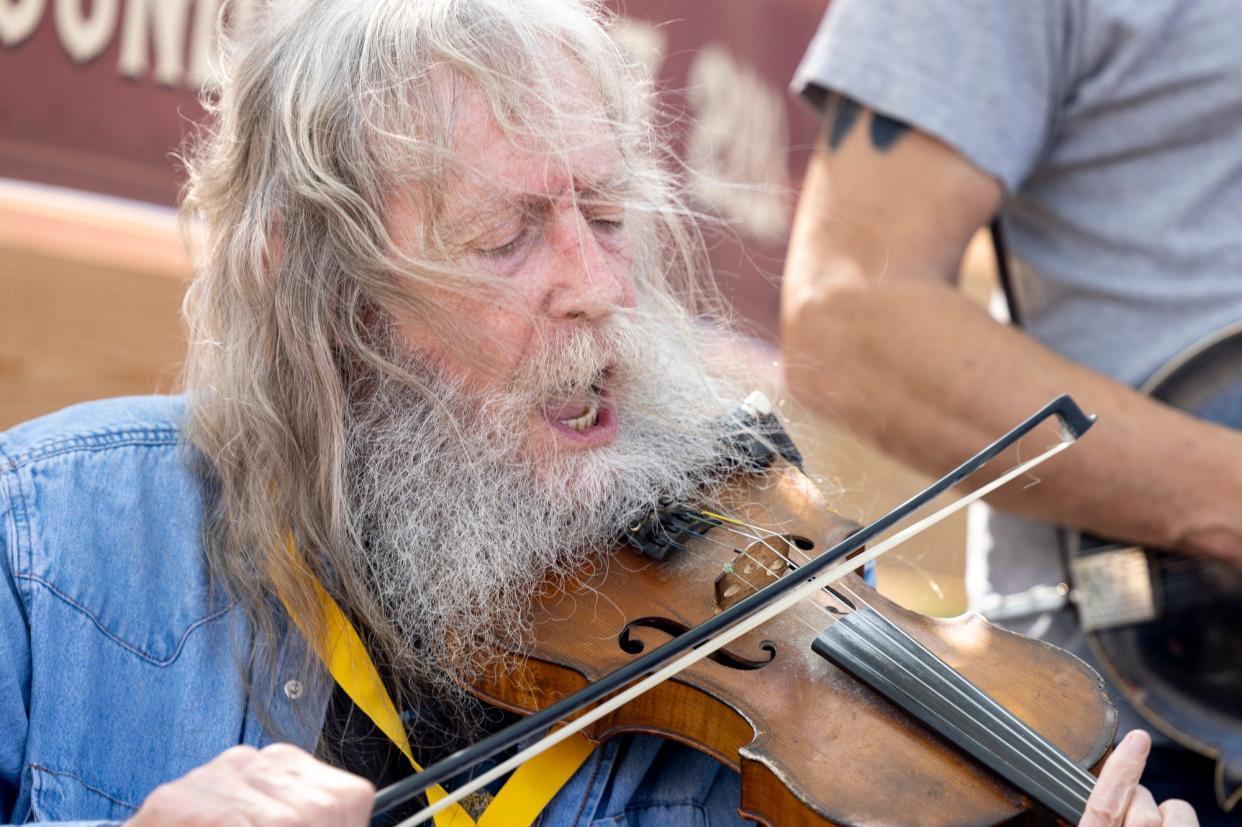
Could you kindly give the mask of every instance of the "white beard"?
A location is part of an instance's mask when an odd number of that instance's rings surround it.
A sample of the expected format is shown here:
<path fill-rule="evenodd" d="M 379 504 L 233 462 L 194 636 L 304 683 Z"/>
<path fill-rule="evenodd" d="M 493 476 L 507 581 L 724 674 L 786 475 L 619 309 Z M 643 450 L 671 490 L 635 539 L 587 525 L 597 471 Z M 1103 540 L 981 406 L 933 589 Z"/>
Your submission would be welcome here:
<path fill-rule="evenodd" d="M 505 655 L 521 655 L 531 640 L 529 601 L 543 583 L 570 576 L 599 563 L 626 525 L 651 510 L 661 496 L 687 498 L 717 476 L 726 426 L 718 419 L 740 399 L 735 389 L 708 375 L 690 345 L 648 316 L 609 322 L 604 330 L 585 331 L 555 343 L 528 365 L 512 391 L 481 402 L 424 369 L 410 368 L 423 389 L 393 378 L 378 378 L 372 392 L 356 405 L 349 435 L 352 503 L 361 540 L 354 574 L 372 586 L 391 622 L 385 654 L 395 672 L 443 697 L 461 699 L 461 688 L 483 669 L 497 668 Z M 526 423 L 541 401 L 589 388 L 607 363 L 610 400 L 619 427 L 616 439 L 605 447 L 532 460 L 525 456 L 512 423 Z"/>

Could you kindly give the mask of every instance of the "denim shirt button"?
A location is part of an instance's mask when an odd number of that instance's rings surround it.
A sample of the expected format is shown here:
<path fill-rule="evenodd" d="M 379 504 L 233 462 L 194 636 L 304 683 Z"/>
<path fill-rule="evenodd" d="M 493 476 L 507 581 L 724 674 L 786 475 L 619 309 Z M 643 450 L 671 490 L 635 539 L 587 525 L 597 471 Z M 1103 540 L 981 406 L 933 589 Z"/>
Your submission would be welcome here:
<path fill-rule="evenodd" d="M 292 679 L 285 683 L 283 688 L 285 696 L 291 700 L 298 700 L 304 695 L 305 689 L 303 684 L 300 680 Z"/>

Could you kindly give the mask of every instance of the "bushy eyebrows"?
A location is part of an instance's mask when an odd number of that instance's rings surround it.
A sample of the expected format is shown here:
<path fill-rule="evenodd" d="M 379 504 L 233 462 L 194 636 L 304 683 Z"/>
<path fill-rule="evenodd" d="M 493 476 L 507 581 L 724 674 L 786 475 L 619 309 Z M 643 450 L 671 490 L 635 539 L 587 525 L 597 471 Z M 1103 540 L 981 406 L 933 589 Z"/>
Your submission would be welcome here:
<path fill-rule="evenodd" d="M 589 203 L 593 202 L 612 205 L 618 205 L 625 202 L 631 196 L 633 183 L 630 176 L 622 173 L 617 173 L 586 182 L 575 182 L 575 194 L 580 201 Z"/>
<path fill-rule="evenodd" d="M 563 195 L 542 193 L 509 193 L 493 192 L 477 200 L 467 209 L 453 218 L 452 222 L 455 226 L 476 228 L 490 226 L 524 216 L 537 216 L 547 213 Z M 631 193 L 632 184 L 628 175 L 615 174 L 589 180 L 575 179 L 573 187 L 574 198 L 581 204 L 594 208 L 615 208 L 623 205 Z"/>

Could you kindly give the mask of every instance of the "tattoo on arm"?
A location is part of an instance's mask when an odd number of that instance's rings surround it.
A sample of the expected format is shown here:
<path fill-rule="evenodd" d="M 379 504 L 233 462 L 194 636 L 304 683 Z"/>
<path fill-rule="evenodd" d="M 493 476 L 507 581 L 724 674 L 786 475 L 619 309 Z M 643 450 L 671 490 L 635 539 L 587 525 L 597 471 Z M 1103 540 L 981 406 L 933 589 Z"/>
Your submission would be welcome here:
<path fill-rule="evenodd" d="M 859 103 L 848 97 L 834 93 L 828 97 L 825 107 L 825 122 L 828 127 L 827 134 L 827 142 L 830 151 L 835 151 L 842 144 L 864 110 Z M 910 128 L 909 124 L 872 110 L 869 131 L 869 136 L 872 147 L 881 152 L 886 152 L 892 148 Z"/>
<path fill-rule="evenodd" d="M 852 99 L 835 94 L 830 97 L 828 106 L 825 110 L 825 116 L 830 124 L 828 136 L 828 143 L 830 151 L 835 151 L 844 140 L 856 121 L 862 108 Z"/>
<path fill-rule="evenodd" d="M 877 112 L 873 112 L 870 128 L 870 138 L 872 146 L 882 152 L 888 151 L 910 128 L 908 124 Z"/>

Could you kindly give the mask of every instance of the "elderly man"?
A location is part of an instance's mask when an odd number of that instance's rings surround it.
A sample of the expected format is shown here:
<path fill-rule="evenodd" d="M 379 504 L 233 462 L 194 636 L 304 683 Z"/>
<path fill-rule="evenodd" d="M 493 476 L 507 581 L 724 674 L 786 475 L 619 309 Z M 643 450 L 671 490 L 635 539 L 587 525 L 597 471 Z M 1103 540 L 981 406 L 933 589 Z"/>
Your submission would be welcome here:
<path fill-rule="evenodd" d="M 231 55 L 210 126 L 189 158 L 184 213 L 198 268 L 185 308 L 191 334 L 185 397 L 124 399 L 79 406 L 0 435 L 0 646 L 0 820 L 154 825 L 367 824 L 373 790 L 504 722 L 466 698 L 460 686 L 527 642 L 526 598 L 548 575 L 573 570 L 657 497 L 697 491 L 719 458 L 718 416 L 736 397 L 736 383 L 713 365 L 695 309 L 699 248 L 652 136 L 643 92 L 593 7 L 584 2 L 481 0 L 336 2 L 277 2 Z M 736 824 L 738 776 L 709 758 L 651 737 L 616 739 L 533 780 L 548 799 L 542 824 Z M 1119 770 L 1103 811 L 1121 814 L 1134 781 Z M 483 822 L 518 823 L 501 810 L 502 789 Z M 1142 765 L 1140 742 L 1125 765 Z M 350 669 L 335 668 L 341 644 Z"/>

